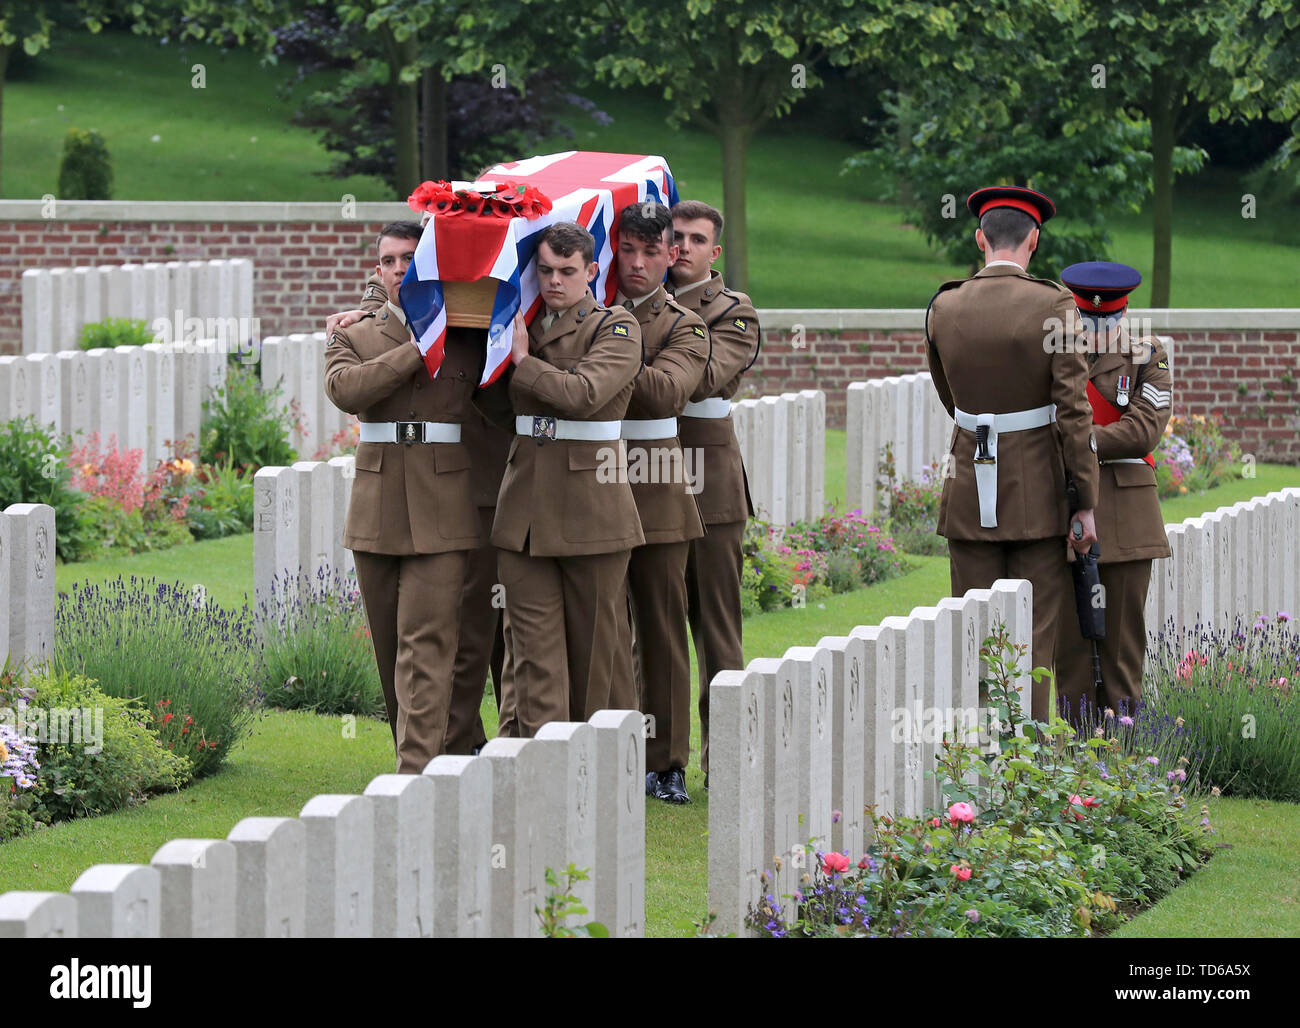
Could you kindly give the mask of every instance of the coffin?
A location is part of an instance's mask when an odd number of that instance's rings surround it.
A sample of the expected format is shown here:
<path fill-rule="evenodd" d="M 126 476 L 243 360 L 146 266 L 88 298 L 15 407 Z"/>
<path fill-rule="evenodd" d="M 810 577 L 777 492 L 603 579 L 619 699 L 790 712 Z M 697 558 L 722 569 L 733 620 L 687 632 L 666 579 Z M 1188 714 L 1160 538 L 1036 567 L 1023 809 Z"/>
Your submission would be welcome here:
<path fill-rule="evenodd" d="M 442 287 L 448 327 L 488 329 L 491 323 L 491 316 L 499 282 L 495 279 L 486 277 L 473 282 L 442 281 Z"/>

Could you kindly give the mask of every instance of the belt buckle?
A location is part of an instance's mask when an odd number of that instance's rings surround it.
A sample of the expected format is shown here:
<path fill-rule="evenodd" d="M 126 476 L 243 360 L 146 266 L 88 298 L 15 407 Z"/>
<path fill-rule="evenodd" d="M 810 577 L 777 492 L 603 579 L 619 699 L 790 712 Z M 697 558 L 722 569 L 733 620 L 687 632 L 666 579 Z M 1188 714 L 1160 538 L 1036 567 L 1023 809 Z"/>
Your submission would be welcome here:
<path fill-rule="evenodd" d="M 423 423 L 418 422 L 397 422 L 397 434 L 396 441 L 408 445 L 424 441 Z"/>
<path fill-rule="evenodd" d="M 557 432 L 557 419 L 552 416 L 534 416 L 532 420 L 532 438 L 556 440 Z"/>

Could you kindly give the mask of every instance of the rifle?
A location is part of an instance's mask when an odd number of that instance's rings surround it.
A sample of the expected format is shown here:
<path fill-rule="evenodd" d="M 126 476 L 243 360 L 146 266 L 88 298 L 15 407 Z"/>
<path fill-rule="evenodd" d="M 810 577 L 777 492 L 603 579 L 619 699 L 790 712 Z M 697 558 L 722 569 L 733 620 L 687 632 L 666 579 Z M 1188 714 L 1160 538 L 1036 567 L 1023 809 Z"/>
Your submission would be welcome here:
<path fill-rule="evenodd" d="M 1098 691 L 1103 685 L 1098 641 L 1105 638 L 1105 606 L 1097 607 L 1094 603 L 1095 596 L 1102 595 L 1098 565 L 1100 554 L 1099 544 L 1095 541 L 1084 554 L 1072 553 L 1071 571 L 1073 580 L 1076 610 L 1081 636 L 1091 642 L 1094 685 Z M 1067 477 L 1067 495 L 1072 519 L 1080 507 L 1077 486 Z M 1072 520 L 1072 535 L 1077 539 L 1081 538 L 1083 533 L 1082 524 Z"/>

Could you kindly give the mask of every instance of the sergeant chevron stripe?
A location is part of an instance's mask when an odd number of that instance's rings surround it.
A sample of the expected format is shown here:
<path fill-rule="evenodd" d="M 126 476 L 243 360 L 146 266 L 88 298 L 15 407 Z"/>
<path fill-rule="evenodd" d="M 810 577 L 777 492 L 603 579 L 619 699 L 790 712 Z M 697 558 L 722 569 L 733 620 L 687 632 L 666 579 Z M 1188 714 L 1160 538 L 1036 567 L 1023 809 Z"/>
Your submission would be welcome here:
<path fill-rule="evenodd" d="M 1170 406 L 1171 395 L 1169 391 L 1163 391 L 1158 389 L 1150 383 L 1144 383 L 1142 387 L 1142 396 L 1157 409 Z"/>

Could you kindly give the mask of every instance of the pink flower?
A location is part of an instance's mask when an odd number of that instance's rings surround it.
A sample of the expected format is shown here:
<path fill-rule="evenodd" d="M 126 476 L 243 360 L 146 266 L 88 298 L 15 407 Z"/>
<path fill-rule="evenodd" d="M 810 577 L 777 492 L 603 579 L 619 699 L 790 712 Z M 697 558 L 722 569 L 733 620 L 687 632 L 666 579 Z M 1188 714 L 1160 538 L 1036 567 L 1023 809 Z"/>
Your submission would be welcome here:
<path fill-rule="evenodd" d="M 842 816 L 842 812 L 838 810 L 833 810 L 831 815 L 832 817 L 832 823 L 835 824 L 841 820 Z"/>
<path fill-rule="evenodd" d="M 965 802 L 956 802 L 949 807 L 947 812 L 949 820 L 956 823 L 969 823 L 974 821 L 975 817 L 973 810 L 969 804 Z"/>
<path fill-rule="evenodd" d="M 965 916 L 973 923 L 980 921 L 980 915 L 977 909 L 972 908 L 967 910 Z"/>
<path fill-rule="evenodd" d="M 828 875 L 839 874 L 847 872 L 850 866 L 850 860 L 846 854 L 833 852 L 827 854 L 823 857 L 822 868 L 823 873 Z"/>
<path fill-rule="evenodd" d="M 954 863 L 950 868 L 951 873 L 960 881 L 967 881 L 971 876 L 972 872 L 970 868 L 966 867 L 961 867 Z"/>
<path fill-rule="evenodd" d="M 1133 718 L 1129 716 L 1121 716 L 1118 720 L 1121 725 L 1126 726 L 1132 726 L 1134 722 Z"/>
<path fill-rule="evenodd" d="M 1074 794 L 1069 797 L 1069 802 L 1073 805 L 1081 805 L 1083 801 L 1080 795 Z"/>
<path fill-rule="evenodd" d="M 1099 807 L 1102 803 L 1095 797 L 1089 797 L 1082 801 L 1085 808 Z"/>
<path fill-rule="evenodd" d="M 938 828 L 941 824 L 940 818 L 936 817 L 929 820 L 929 826 Z"/>

